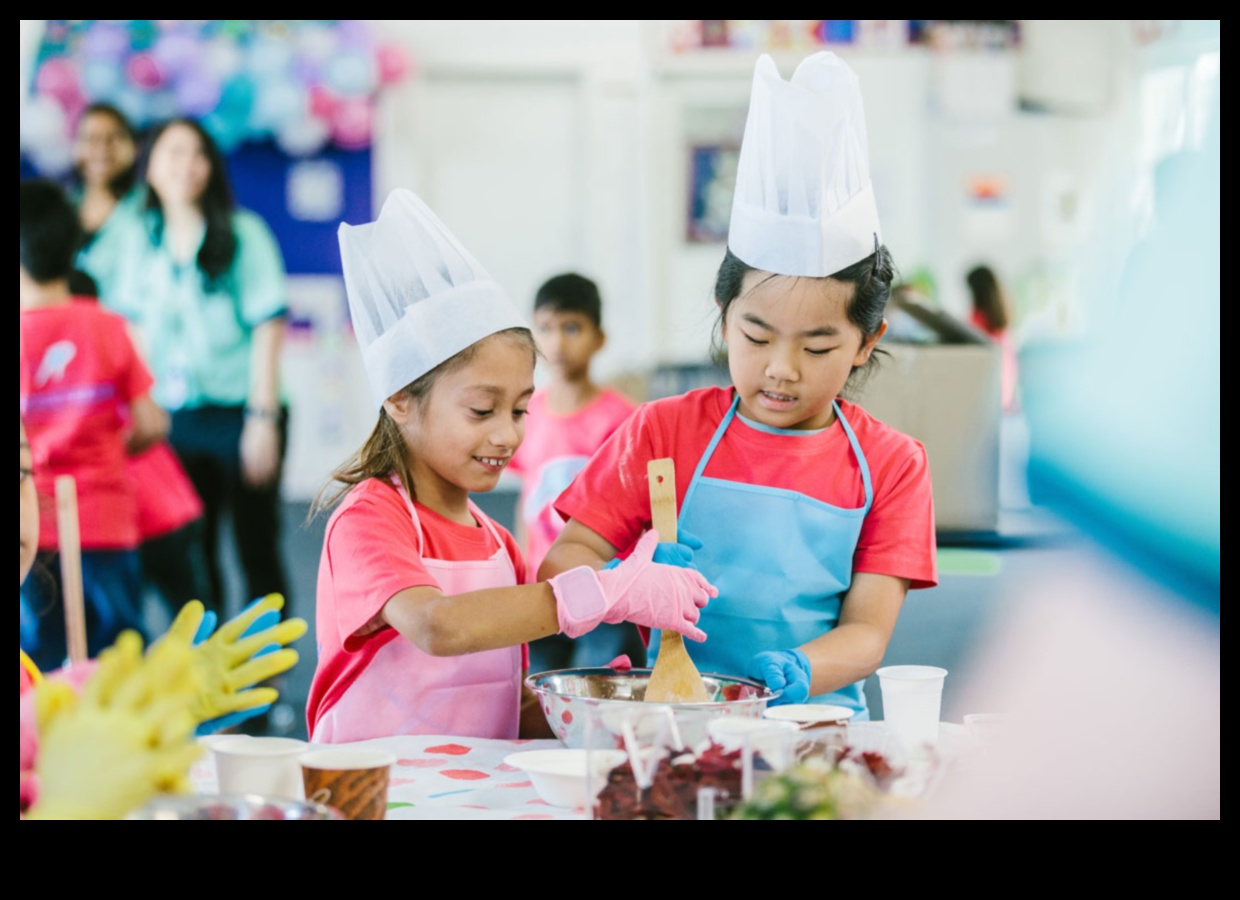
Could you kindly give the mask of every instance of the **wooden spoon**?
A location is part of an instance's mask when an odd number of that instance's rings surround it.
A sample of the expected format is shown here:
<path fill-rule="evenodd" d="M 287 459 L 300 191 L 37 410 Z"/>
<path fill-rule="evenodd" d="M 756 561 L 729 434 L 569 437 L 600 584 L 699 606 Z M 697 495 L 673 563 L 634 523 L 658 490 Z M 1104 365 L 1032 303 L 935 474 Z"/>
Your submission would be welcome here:
<path fill-rule="evenodd" d="M 79 522 L 75 479 L 71 476 L 66 475 L 55 478 L 55 497 L 57 512 L 57 524 L 61 577 L 62 600 L 64 609 L 68 657 L 71 665 L 85 662 L 87 658 L 87 646 L 82 577 Z"/>
<path fill-rule="evenodd" d="M 645 700 L 649 702 L 672 703 L 708 703 L 712 698 L 685 647 L 681 633 L 671 630 L 660 630 L 660 650 L 645 692 Z M 660 542 L 677 542 L 677 522 L 674 462 L 669 458 L 651 460 L 648 465 L 648 475 L 653 529 L 658 533 Z"/>

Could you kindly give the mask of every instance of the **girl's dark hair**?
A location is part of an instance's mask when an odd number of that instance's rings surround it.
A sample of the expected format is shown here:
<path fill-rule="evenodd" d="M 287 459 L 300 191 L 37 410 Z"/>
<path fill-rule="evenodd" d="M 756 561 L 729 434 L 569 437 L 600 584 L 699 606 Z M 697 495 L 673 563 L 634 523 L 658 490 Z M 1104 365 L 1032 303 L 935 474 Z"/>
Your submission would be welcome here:
<path fill-rule="evenodd" d="M 995 274 L 988 266 L 980 265 L 970 270 L 966 278 L 972 297 L 972 307 L 982 318 L 989 332 L 996 333 L 1004 331 L 1009 326 L 1009 315 L 1000 284 Z"/>
<path fill-rule="evenodd" d="M 216 289 L 229 272 L 237 252 L 238 242 L 232 223 L 232 216 L 235 206 L 222 153 L 205 129 L 194 118 L 178 117 L 162 123 L 153 130 L 146 140 L 140 164 L 143 179 L 146 180 L 151 152 L 165 132 L 173 126 L 183 126 L 190 129 L 198 136 L 210 167 L 208 180 L 198 205 L 204 217 L 206 228 L 202 245 L 197 256 L 197 263 L 209 289 Z M 146 192 L 146 208 L 151 215 L 150 232 L 152 243 L 157 244 L 161 241 L 164 223 L 161 203 L 156 191 L 152 188 Z"/>
<path fill-rule="evenodd" d="M 132 124 L 118 107 L 108 103 L 99 101 L 90 104 L 82 112 L 78 119 L 76 128 L 80 129 L 87 117 L 94 115 L 106 115 L 114 120 L 136 146 L 138 142 L 138 135 Z M 137 177 L 137 166 L 135 163 L 116 175 L 106 186 L 114 198 L 121 199 L 133 188 Z M 72 175 L 73 187 L 81 188 L 84 182 L 80 169 L 75 166 Z"/>
<path fill-rule="evenodd" d="M 36 283 L 44 284 L 69 277 L 80 245 L 80 225 L 76 211 L 59 185 L 49 180 L 41 179 L 30 179 L 19 182 L 19 263 Z"/>
<path fill-rule="evenodd" d="M 377 424 L 364 444 L 348 461 L 333 471 L 331 478 L 319 491 L 311 508 L 310 518 L 340 501 L 352 487 L 370 478 L 386 479 L 390 473 L 396 473 L 412 500 L 416 495 L 409 468 L 405 442 L 398 425 L 381 406 Z M 462 350 L 403 388 L 401 392 L 407 394 L 420 406 L 440 378 L 465 366 L 472 360 L 483 343 L 497 338 L 509 340 L 528 348 L 533 358 L 537 359 L 537 347 L 531 331 L 522 327 L 496 332 Z"/>
<path fill-rule="evenodd" d="M 885 245 L 878 245 L 873 254 L 827 277 L 854 285 L 854 290 L 846 309 L 847 319 L 859 328 L 864 338 L 870 338 L 878 334 L 883 322 L 895 274 L 894 261 Z M 726 357 L 725 349 L 718 338 L 732 302 L 741 295 L 744 278 L 753 268 L 741 260 L 728 247 L 718 272 L 715 288 L 715 297 L 720 307 L 713 350 L 719 362 Z M 845 385 L 844 393 L 857 391 L 878 365 L 876 356 L 886 352 L 876 347 L 865 364 L 853 369 Z M 768 278 L 800 277 L 771 274 Z"/>

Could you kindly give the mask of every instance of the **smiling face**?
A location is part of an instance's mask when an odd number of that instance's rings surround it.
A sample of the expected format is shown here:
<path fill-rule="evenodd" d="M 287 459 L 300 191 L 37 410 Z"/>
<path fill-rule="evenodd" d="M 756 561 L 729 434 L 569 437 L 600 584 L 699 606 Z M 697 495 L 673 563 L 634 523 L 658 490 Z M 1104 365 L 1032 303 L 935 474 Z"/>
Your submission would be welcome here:
<path fill-rule="evenodd" d="M 205 191 L 211 172 L 211 163 L 200 138 L 192 127 L 175 122 L 166 128 L 151 148 L 147 171 L 147 181 L 165 205 L 183 205 L 197 203 Z"/>
<path fill-rule="evenodd" d="M 588 378 L 590 360 L 603 346 L 605 339 L 604 334 L 585 313 L 574 311 L 561 311 L 545 306 L 535 310 L 533 318 L 534 331 L 540 350 L 546 358 L 557 378 L 567 382 L 581 381 Z"/>
<path fill-rule="evenodd" d="M 77 127 L 73 148 L 75 164 L 78 168 L 84 181 L 90 186 L 105 186 L 135 163 L 136 147 L 128 129 L 111 114 L 103 111 L 94 111 L 83 116 Z"/>
<path fill-rule="evenodd" d="M 33 564 L 37 549 L 39 533 L 38 499 L 34 483 L 32 467 L 32 456 L 24 428 L 19 421 L 20 439 L 20 512 L 19 552 L 20 574 L 19 586 L 24 582 Z"/>
<path fill-rule="evenodd" d="M 534 355 L 528 343 L 508 335 L 493 335 L 478 344 L 470 361 L 439 376 L 427 395 L 417 402 L 407 395 L 397 395 L 385 402 L 385 409 L 404 434 L 417 500 L 449 518 L 464 512 L 467 493 L 492 491 L 524 437 L 526 408 L 533 390 Z"/>
<path fill-rule="evenodd" d="M 728 306 L 723 326 L 723 339 L 727 346 L 729 370 L 739 397 L 739 413 L 768 426 L 788 429 L 811 430 L 825 427 L 833 421 L 832 404 L 855 367 L 865 363 L 886 326 L 884 322 L 878 333 L 867 340 L 859 327 L 848 319 L 846 311 L 855 286 L 830 278 L 793 278 L 752 269 L 745 276 L 740 294 Z"/>

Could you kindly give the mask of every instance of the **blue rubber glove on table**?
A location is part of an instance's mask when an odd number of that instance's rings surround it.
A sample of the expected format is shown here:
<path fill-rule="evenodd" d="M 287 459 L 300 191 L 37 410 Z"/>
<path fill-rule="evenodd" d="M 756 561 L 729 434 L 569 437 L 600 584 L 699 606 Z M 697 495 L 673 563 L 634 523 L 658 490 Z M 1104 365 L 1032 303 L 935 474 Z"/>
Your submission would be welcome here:
<path fill-rule="evenodd" d="M 772 690 L 782 690 L 782 695 L 771 701 L 771 705 L 803 703 L 809 698 L 811 679 L 811 666 L 805 653 L 797 648 L 789 650 L 760 652 L 750 659 L 745 676 L 764 683 Z"/>

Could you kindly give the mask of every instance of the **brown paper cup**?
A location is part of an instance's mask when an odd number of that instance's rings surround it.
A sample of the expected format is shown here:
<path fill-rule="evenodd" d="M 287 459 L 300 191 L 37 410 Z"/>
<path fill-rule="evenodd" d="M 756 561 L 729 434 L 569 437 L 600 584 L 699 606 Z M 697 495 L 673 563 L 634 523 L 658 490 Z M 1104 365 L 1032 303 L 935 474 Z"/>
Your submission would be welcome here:
<path fill-rule="evenodd" d="M 338 809 L 347 820 L 379 820 L 385 818 L 390 769 L 395 760 L 394 756 L 383 751 L 337 747 L 327 747 L 308 751 L 300 758 L 306 799 Z"/>

